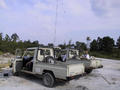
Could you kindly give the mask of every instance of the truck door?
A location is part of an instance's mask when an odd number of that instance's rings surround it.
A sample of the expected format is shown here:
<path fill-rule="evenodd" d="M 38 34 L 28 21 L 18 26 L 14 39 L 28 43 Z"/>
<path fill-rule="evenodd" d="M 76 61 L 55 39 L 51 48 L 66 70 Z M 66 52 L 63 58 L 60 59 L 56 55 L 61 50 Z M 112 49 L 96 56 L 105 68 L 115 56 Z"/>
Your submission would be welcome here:
<path fill-rule="evenodd" d="M 22 68 L 23 65 L 22 60 L 22 50 L 20 49 L 16 49 L 15 54 L 14 60 L 12 62 L 12 66 L 14 74 L 15 72 L 19 72 Z"/>
<path fill-rule="evenodd" d="M 43 61 L 44 57 L 44 53 L 45 51 L 41 49 L 39 50 L 38 51 L 38 55 L 37 59 L 40 61 Z"/>

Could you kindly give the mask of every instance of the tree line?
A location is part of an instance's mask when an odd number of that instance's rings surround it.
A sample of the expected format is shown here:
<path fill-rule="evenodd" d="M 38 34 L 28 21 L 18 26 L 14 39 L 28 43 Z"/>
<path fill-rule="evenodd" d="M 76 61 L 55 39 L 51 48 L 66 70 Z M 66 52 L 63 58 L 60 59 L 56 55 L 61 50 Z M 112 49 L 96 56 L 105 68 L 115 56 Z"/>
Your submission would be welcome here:
<path fill-rule="evenodd" d="M 9 52 L 14 54 L 16 49 L 19 48 L 23 50 L 24 50 L 29 47 L 34 47 L 39 46 L 39 42 L 37 40 L 32 42 L 29 40 L 24 41 L 20 40 L 19 36 L 15 33 L 10 36 L 7 34 L 6 34 L 4 38 L 2 33 L 0 33 L 0 51 L 4 53 Z"/>
<path fill-rule="evenodd" d="M 26 48 L 33 47 L 39 47 L 37 46 L 46 47 L 54 47 L 54 44 L 52 43 L 48 43 L 48 45 L 45 45 L 41 43 L 41 45 L 38 40 L 33 41 L 27 40 L 24 41 L 20 40 L 19 36 L 15 33 L 10 36 L 7 34 L 3 37 L 3 33 L 0 33 L 0 51 L 4 53 L 9 52 L 14 54 L 16 49 L 18 48 L 24 51 Z M 75 49 L 78 49 L 82 51 L 86 49 L 86 44 L 83 42 L 81 42 L 77 41 L 76 44 L 72 44 L 72 40 L 70 40 L 67 44 L 65 43 L 57 45 L 63 49 L 67 48 L 68 47 L 75 47 Z"/>
<path fill-rule="evenodd" d="M 95 53 L 92 55 L 103 57 L 105 56 L 106 58 L 110 58 L 108 57 L 113 58 L 120 59 L 120 38 L 119 36 L 116 43 L 114 40 L 114 39 L 108 36 L 102 38 L 98 37 L 98 38 L 93 40 L 90 45 L 90 51 Z"/>
<path fill-rule="evenodd" d="M 54 47 L 54 44 L 53 43 L 49 43 L 46 45 L 42 44 L 42 43 L 40 44 L 38 40 L 33 41 L 27 40 L 24 41 L 20 40 L 19 36 L 15 33 L 13 33 L 10 37 L 7 33 L 3 38 L 3 33 L 0 33 L 0 51 L 4 53 L 9 52 L 14 54 L 16 49 L 19 48 L 22 50 L 26 50 L 24 49 L 31 47 L 36 47 L 40 46 L 45 47 Z M 98 38 L 91 41 L 90 45 L 90 49 L 89 49 L 92 55 L 99 56 L 100 54 L 110 56 L 111 54 L 111 57 L 115 57 L 120 58 L 120 37 L 118 37 L 116 44 L 114 40 L 114 39 L 108 36 L 102 38 L 100 37 L 98 37 Z M 84 52 L 82 51 L 87 50 L 87 45 L 83 42 L 76 41 L 75 43 L 72 43 L 72 39 L 71 41 L 70 39 L 68 43 L 59 44 L 58 46 L 62 48 L 62 49 L 69 48 L 74 48 L 80 50 L 80 52 Z"/>

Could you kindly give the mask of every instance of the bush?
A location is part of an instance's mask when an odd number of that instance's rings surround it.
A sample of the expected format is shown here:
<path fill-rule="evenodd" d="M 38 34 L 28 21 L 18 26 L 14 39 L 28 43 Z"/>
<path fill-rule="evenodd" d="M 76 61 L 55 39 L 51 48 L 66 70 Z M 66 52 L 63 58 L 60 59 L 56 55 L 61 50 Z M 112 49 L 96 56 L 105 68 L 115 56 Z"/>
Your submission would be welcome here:
<path fill-rule="evenodd" d="M 2 55 L 3 54 L 0 50 L 0 55 Z"/>

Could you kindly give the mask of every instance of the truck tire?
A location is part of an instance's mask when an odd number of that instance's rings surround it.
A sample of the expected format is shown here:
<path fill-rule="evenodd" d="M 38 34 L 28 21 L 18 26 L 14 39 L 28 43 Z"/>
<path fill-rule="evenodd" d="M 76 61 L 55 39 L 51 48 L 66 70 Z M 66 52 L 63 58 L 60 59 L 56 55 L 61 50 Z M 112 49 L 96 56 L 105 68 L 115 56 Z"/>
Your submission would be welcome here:
<path fill-rule="evenodd" d="M 88 74 L 90 74 L 91 73 L 93 69 L 87 69 L 84 71 Z"/>
<path fill-rule="evenodd" d="M 46 62 L 51 63 L 49 64 L 54 64 L 55 62 L 53 57 L 52 56 L 48 56 L 47 58 L 46 56 Z"/>
<path fill-rule="evenodd" d="M 20 73 L 18 72 L 13 73 L 14 76 L 19 76 Z"/>
<path fill-rule="evenodd" d="M 53 73 L 46 72 L 43 76 L 43 84 L 48 87 L 53 87 L 55 82 L 55 77 L 51 74 Z"/>

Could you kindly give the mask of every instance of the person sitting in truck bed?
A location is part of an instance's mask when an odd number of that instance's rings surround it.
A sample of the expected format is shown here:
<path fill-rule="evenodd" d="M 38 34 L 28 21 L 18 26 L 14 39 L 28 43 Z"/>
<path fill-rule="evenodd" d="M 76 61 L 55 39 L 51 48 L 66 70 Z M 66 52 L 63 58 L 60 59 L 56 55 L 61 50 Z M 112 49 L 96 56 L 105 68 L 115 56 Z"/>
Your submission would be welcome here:
<path fill-rule="evenodd" d="M 59 51 L 57 60 L 63 62 L 65 62 L 67 57 L 67 55 L 60 52 Z"/>
<path fill-rule="evenodd" d="M 89 56 L 88 51 L 85 51 L 83 55 L 82 54 L 82 58 L 84 58 L 88 60 L 90 59 L 90 54 Z"/>

